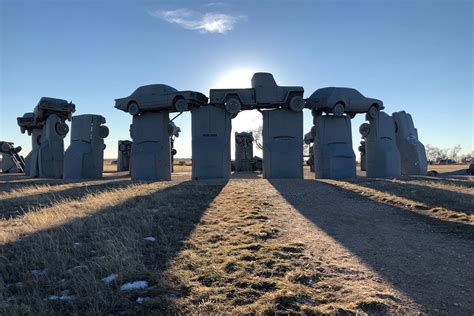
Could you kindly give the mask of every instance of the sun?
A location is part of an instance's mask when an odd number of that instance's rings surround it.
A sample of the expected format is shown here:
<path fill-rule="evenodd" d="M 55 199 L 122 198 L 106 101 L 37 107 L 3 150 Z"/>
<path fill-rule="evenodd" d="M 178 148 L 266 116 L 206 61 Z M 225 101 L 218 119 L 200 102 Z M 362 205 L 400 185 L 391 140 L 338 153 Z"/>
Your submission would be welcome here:
<path fill-rule="evenodd" d="M 251 79 L 253 75 L 256 71 L 249 68 L 240 68 L 238 69 L 232 70 L 219 77 L 217 81 L 212 88 L 220 89 L 231 88 L 251 88 Z"/>

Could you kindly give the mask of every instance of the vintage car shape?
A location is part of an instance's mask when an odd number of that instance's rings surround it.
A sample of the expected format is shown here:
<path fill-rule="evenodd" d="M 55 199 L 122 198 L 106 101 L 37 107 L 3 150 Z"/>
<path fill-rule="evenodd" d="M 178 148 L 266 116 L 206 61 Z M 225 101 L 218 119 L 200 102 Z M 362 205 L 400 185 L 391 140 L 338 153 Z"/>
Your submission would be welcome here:
<path fill-rule="evenodd" d="M 322 88 L 315 91 L 306 101 L 306 107 L 312 110 L 315 117 L 318 113 L 327 112 L 331 112 L 337 116 L 342 116 L 345 112 L 352 118 L 358 113 L 368 113 L 371 118 L 376 118 L 379 111 L 384 109 L 383 103 L 381 100 L 365 97 L 358 91 L 352 88 L 330 87 Z"/>
<path fill-rule="evenodd" d="M 34 119 L 35 123 L 41 122 L 46 120 L 49 115 L 54 114 L 58 116 L 62 120 L 71 120 L 72 115 L 75 111 L 75 104 L 66 100 L 62 99 L 47 97 L 42 97 L 34 109 Z"/>
<path fill-rule="evenodd" d="M 224 106 L 227 111 L 232 114 L 236 114 L 242 110 L 264 108 L 288 108 L 296 112 L 302 111 L 304 107 L 304 102 L 303 97 L 304 91 L 303 87 L 297 86 L 278 86 L 276 83 L 272 74 L 260 72 L 254 74 L 251 80 L 251 88 L 241 89 L 210 89 L 210 104 L 220 106 Z"/>
<path fill-rule="evenodd" d="M 154 111 L 167 110 L 171 112 L 183 112 L 188 110 L 194 106 L 206 105 L 208 100 L 205 95 L 199 92 L 191 91 L 179 91 L 172 87 L 162 84 L 152 84 L 139 87 L 129 96 L 123 98 L 115 99 L 115 108 L 129 113 L 134 116 L 146 111 Z"/>
<path fill-rule="evenodd" d="M 33 129 L 39 129 L 43 128 L 44 124 L 44 122 L 40 122 L 40 123 L 35 122 L 35 116 L 33 112 L 26 112 L 28 113 L 24 113 L 22 117 L 18 117 L 17 119 L 17 123 L 19 126 L 22 134 L 23 133 L 28 132 L 28 135 L 31 135 Z"/>

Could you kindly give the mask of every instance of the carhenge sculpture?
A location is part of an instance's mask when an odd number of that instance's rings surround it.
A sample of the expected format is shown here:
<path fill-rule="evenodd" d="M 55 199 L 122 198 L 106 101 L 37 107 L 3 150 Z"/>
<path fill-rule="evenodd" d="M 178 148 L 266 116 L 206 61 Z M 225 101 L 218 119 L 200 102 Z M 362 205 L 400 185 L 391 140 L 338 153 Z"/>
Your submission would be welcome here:
<path fill-rule="evenodd" d="M 310 172 L 314 172 L 314 144 L 315 134 L 316 130 L 314 125 L 309 132 L 304 135 L 304 143 L 309 146 L 308 147 L 308 152 L 309 156 L 306 162 L 306 163 L 310 168 Z"/>
<path fill-rule="evenodd" d="M 231 172 L 231 158 L 230 145 L 231 123 L 231 114 L 227 112 L 224 108 L 211 105 L 192 109 L 192 180 L 211 179 L 229 179 Z"/>
<path fill-rule="evenodd" d="M 341 179 L 346 178 L 354 178 L 356 175 L 355 155 L 352 146 L 351 122 L 349 116 L 321 115 L 315 117 L 315 138 L 313 147 L 315 178 Z"/>
<path fill-rule="evenodd" d="M 17 118 L 17 122 L 20 127 L 21 133 L 27 132 L 29 136 L 31 136 L 32 149 L 26 157 L 25 160 L 25 174 L 33 177 L 38 176 L 38 153 L 42 134 L 44 125 L 44 122 L 35 122 L 34 114 L 33 112 L 29 112 L 20 117 Z"/>
<path fill-rule="evenodd" d="M 168 125 L 168 133 L 170 138 L 170 142 L 171 156 L 170 155 L 171 163 L 171 171 L 174 172 L 174 157 L 177 153 L 177 151 L 174 147 L 174 142 L 176 138 L 178 138 L 181 131 L 180 127 L 176 126 L 176 124 L 171 120 Z"/>
<path fill-rule="evenodd" d="M 72 122 L 71 143 L 65 153 L 64 162 L 64 179 L 97 179 L 102 178 L 103 168 L 103 153 L 105 148 L 104 139 L 108 136 L 109 132 L 108 128 L 104 125 L 106 121 L 104 117 L 100 115 L 85 114 L 72 117 Z"/>
<path fill-rule="evenodd" d="M 427 161 L 426 152 L 423 144 L 418 139 L 418 132 L 414 125 L 411 115 L 403 111 L 392 113 L 392 116 L 395 121 L 396 131 L 396 142 L 400 152 L 401 166 L 401 173 L 405 175 L 427 175 Z"/>
<path fill-rule="evenodd" d="M 15 147 L 13 143 L 9 142 L 0 141 L 0 152 L 2 155 L 2 160 L 0 166 L 1 172 L 6 173 L 23 173 L 25 168 L 25 162 L 23 158 L 19 153 L 22 148 L 19 146 Z"/>
<path fill-rule="evenodd" d="M 167 111 L 159 112 L 146 112 L 133 117 L 133 122 L 130 128 L 130 132 L 132 140 L 132 147 L 130 165 L 131 178 L 134 180 L 171 180 L 171 160 L 170 141 L 168 129 L 169 119 L 169 115 Z"/>
<path fill-rule="evenodd" d="M 251 88 L 243 89 L 210 89 L 210 104 L 215 107 L 223 109 L 234 117 L 242 110 L 260 109 L 263 115 L 263 177 L 268 178 L 301 178 L 303 173 L 302 168 L 302 134 L 303 118 L 302 111 L 304 107 L 304 102 L 303 98 L 304 90 L 302 86 L 277 86 L 272 74 L 260 72 L 254 74 L 251 80 Z M 193 152 L 193 171 L 194 169 L 194 150 Z M 230 176 L 230 169 L 226 171 Z M 196 121 L 193 115 L 193 123 Z M 225 141 L 227 145 L 231 141 Z M 193 149 L 199 147 L 193 145 Z M 225 152 L 231 151 L 226 148 Z M 229 125 L 229 136 L 230 134 L 230 123 Z"/>
<path fill-rule="evenodd" d="M 316 90 L 306 101 L 306 107 L 312 110 L 313 122 L 315 126 L 314 135 L 314 144 L 313 148 L 315 176 L 317 178 L 330 178 L 334 179 L 345 178 L 352 178 L 356 176 L 356 172 L 355 155 L 352 146 L 351 120 L 357 113 L 367 113 L 366 117 L 373 118 L 378 117 L 381 110 L 384 109 L 383 102 L 380 100 L 363 96 L 360 92 L 353 88 L 327 87 Z M 323 112 L 328 113 L 323 116 Z"/>
<path fill-rule="evenodd" d="M 32 151 L 27 159 L 27 170 L 29 176 L 47 178 L 62 178 L 63 174 L 64 146 L 63 140 L 69 131 L 69 127 L 64 121 L 71 120 L 72 114 L 75 110 L 75 105 L 62 99 L 42 97 L 37 105 L 34 109 L 33 115 L 27 114 L 17 119 L 18 124 L 22 132 L 28 131 L 28 134 L 32 135 Z M 38 143 L 38 138 L 39 134 L 36 130 L 42 128 Z"/>
<path fill-rule="evenodd" d="M 266 110 L 262 110 L 263 116 L 263 178 L 303 178 L 303 115 L 302 111 L 296 112 L 283 108 L 284 109 Z"/>
<path fill-rule="evenodd" d="M 378 178 L 395 177 L 400 176 L 400 154 L 396 144 L 395 133 L 395 126 L 393 118 L 384 112 L 379 112 L 376 117 L 366 116 L 370 123 L 364 123 L 360 126 L 359 130 L 365 141 L 366 155 L 366 171 L 367 177 L 374 178 Z"/>
<path fill-rule="evenodd" d="M 364 140 L 362 140 L 359 145 L 358 150 L 360 153 L 360 167 L 361 171 L 366 171 L 366 144 Z"/>
<path fill-rule="evenodd" d="M 117 171 L 121 172 L 122 171 L 129 171 L 130 169 L 130 162 L 131 152 L 132 142 L 128 140 L 119 140 L 118 143 L 118 150 L 117 167 Z"/>
<path fill-rule="evenodd" d="M 241 133 L 235 132 L 235 172 L 246 171 L 253 171 L 253 143 L 254 139 L 252 133 L 253 132 L 239 132 Z"/>
<path fill-rule="evenodd" d="M 115 99 L 115 108 L 130 113 L 133 117 L 133 121 L 130 127 L 130 132 L 132 140 L 132 145 L 130 161 L 130 172 L 132 180 L 171 180 L 172 160 L 171 144 L 172 136 L 169 129 L 169 113 L 187 111 L 201 106 L 207 104 L 207 97 L 201 93 L 193 91 L 179 91 L 169 86 L 162 84 L 153 84 L 137 88 L 130 96 L 123 98 Z"/>

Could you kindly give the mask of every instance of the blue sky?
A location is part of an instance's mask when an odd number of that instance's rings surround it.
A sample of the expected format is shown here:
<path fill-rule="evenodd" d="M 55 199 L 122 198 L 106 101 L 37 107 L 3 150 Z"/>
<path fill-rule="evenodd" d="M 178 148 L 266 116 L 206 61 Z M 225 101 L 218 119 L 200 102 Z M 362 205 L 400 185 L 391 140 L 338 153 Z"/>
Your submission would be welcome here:
<path fill-rule="evenodd" d="M 33 109 L 40 97 L 49 96 L 72 100 L 77 106 L 76 114 L 94 113 L 105 116 L 111 132 L 107 140 L 106 157 L 115 157 L 118 139 L 128 139 L 131 116 L 114 108 L 114 98 L 128 96 L 137 86 L 153 83 L 165 83 L 181 90 L 190 89 L 209 94 L 209 88 L 249 85 L 252 72 L 265 71 L 273 73 L 279 85 L 303 85 L 306 98 L 316 89 L 327 86 L 352 86 L 367 96 L 383 100 L 388 113 L 404 110 L 412 114 L 422 142 L 443 148 L 461 144 L 464 152 L 472 152 L 474 135 L 473 110 L 473 1 L 245 1 L 223 2 L 173 1 L 17 1 L 0 0 L 1 20 L 1 78 L 0 139 L 12 141 L 24 147 L 24 155 L 30 148 L 30 138 L 20 133 L 15 118 Z M 187 112 L 175 121 L 183 131 L 176 143 L 179 157 L 191 157 L 191 116 Z M 261 124 L 260 113 L 242 113 L 233 121 L 236 131 L 251 129 Z M 361 135 L 356 131 L 365 118 L 361 114 L 352 120 L 354 147 L 358 145 Z M 305 110 L 305 131 L 310 130 L 312 119 L 310 112 Z"/>

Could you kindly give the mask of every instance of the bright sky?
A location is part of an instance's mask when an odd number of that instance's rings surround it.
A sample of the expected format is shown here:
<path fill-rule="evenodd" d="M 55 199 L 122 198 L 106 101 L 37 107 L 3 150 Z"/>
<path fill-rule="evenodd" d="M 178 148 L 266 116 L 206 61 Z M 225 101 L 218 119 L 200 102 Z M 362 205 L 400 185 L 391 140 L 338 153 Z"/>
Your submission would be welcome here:
<path fill-rule="evenodd" d="M 30 149 L 30 137 L 21 134 L 15 118 L 32 110 L 42 95 L 73 100 L 77 108 L 76 114 L 100 114 L 106 117 L 110 129 L 105 157 L 116 157 L 117 140 L 129 138 L 130 115 L 114 109 L 114 98 L 127 96 L 139 86 L 152 83 L 164 83 L 181 90 L 196 90 L 208 95 L 210 88 L 229 88 L 250 86 L 250 78 L 255 71 L 273 72 L 278 85 L 303 85 L 307 98 L 318 88 L 329 86 L 354 87 L 367 96 L 383 100 L 388 114 L 402 109 L 412 114 L 422 143 L 444 148 L 461 144 L 464 152 L 472 152 L 474 135 L 473 112 L 473 1 L 419 1 L 251 1 L 215 2 L 181 1 L 42 1 L 0 0 L 1 19 L 1 69 L 0 140 L 13 141 L 24 148 L 24 156 Z M 183 133 L 175 143 L 179 157 L 191 157 L 191 115 L 187 113 L 175 120 Z M 261 124 L 261 114 L 254 111 L 240 114 L 233 122 L 234 132 L 252 129 Z M 357 130 L 364 119 L 361 114 L 352 120 L 354 148 L 358 146 L 360 136 Z M 312 122 L 310 111 L 304 110 L 304 130 L 309 132 Z"/>

